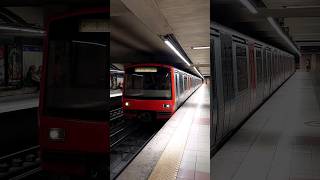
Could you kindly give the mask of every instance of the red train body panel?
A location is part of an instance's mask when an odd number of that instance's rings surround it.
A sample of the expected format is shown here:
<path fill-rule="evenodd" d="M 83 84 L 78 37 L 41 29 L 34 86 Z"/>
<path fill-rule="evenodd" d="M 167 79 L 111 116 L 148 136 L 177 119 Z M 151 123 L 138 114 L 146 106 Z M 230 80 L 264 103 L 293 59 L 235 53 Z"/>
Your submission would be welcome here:
<path fill-rule="evenodd" d="M 53 151 L 67 151 L 74 152 L 97 153 L 106 153 L 109 148 L 109 141 L 108 126 L 104 123 L 98 123 L 94 122 L 90 123 L 79 120 L 75 121 L 67 121 L 63 118 L 44 117 L 41 119 L 40 140 L 43 149 L 49 149 Z M 49 128 L 60 128 L 65 130 L 66 135 L 64 141 L 48 141 L 49 137 Z M 84 133 L 89 131 L 91 133 Z M 78 133 L 82 131 L 83 133 Z"/>
<path fill-rule="evenodd" d="M 63 113 L 53 116 L 46 113 L 46 101 L 50 101 L 47 98 L 49 82 L 47 82 L 49 77 L 48 72 L 51 69 L 55 68 L 49 61 L 50 57 L 49 40 L 50 24 L 57 21 L 75 17 L 88 16 L 95 16 L 95 14 L 106 14 L 108 17 L 109 10 L 105 8 L 92 8 L 69 13 L 61 16 L 51 18 L 46 26 L 47 35 L 44 41 L 44 57 L 43 70 L 41 80 L 40 100 L 39 109 L 39 137 L 41 160 L 41 166 L 43 170 L 53 173 L 56 173 L 66 175 L 79 175 L 84 176 L 88 174 L 89 169 L 93 166 L 94 162 L 107 158 L 109 151 L 109 128 L 106 119 L 97 121 L 94 117 L 85 119 L 80 119 L 82 118 L 64 116 Z M 59 140 L 51 140 L 49 136 L 53 129 L 58 129 L 59 131 L 63 131 L 63 139 Z"/>

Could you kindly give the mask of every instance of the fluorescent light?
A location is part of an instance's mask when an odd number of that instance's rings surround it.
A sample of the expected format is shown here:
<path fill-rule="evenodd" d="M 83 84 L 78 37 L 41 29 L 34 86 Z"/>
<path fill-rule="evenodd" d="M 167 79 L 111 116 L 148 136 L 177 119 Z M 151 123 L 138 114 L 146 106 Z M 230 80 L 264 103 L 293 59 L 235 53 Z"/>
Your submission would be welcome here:
<path fill-rule="evenodd" d="M 258 12 L 256 8 L 248 1 L 250 0 L 240 0 L 241 3 L 253 14 L 257 14 Z"/>
<path fill-rule="evenodd" d="M 203 75 L 202 75 L 196 67 L 193 67 L 198 74 L 204 79 Z"/>
<path fill-rule="evenodd" d="M 110 70 L 111 72 L 124 73 L 124 71 L 118 70 L 111 70 L 113 69 Z"/>
<path fill-rule="evenodd" d="M 21 28 L 6 26 L 0 26 L 0 30 L 7 30 L 20 31 L 25 32 L 36 33 L 43 34 L 46 32 L 42 30 L 41 30 L 25 28 Z"/>
<path fill-rule="evenodd" d="M 164 41 L 166 45 L 170 47 L 175 53 L 176 55 L 180 57 L 180 59 L 182 59 L 189 67 L 190 65 L 190 64 L 181 54 L 171 43 L 170 41 L 166 40 Z"/>
<path fill-rule="evenodd" d="M 84 44 L 95 45 L 104 47 L 108 46 L 107 45 L 99 43 L 90 42 L 82 41 L 72 40 L 73 41 L 71 42 Z"/>
<path fill-rule="evenodd" d="M 195 47 L 191 47 L 191 49 L 198 50 L 206 49 L 210 49 L 210 46 L 197 46 Z"/>
<path fill-rule="evenodd" d="M 302 6 L 283 6 L 284 8 L 291 9 L 307 8 L 319 8 L 320 6 L 318 5 L 306 5 Z"/>
<path fill-rule="evenodd" d="M 267 19 L 272 26 L 277 32 L 289 45 L 293 50 L 297 52 L 299 56 L 301 56 L 300 52 L 289 38 L 284 33 L 279 26 L 272 17 L 267 17 Z"/>

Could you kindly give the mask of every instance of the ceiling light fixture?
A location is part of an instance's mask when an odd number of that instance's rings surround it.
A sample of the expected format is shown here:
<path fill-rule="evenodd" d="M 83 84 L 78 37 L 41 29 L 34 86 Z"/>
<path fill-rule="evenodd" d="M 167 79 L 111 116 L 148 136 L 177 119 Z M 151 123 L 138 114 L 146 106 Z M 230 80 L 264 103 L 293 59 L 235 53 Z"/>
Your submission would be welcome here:
<path fill-rule="evenodd" d="M 196 50 L 209 49 L 210 49 L 210 46 L 194 46 L 196 47 L 191 47 L 191 49 Z"/>
<path fill-rule="evenodd" d="M 289 45 L 294 51 L 296 51 L 299 56 L 301 56 L 301 54 L 299 50 L 297 48 L 289 38 L 284 33 L 279 26 L 272 17 L 267 17 L 267 19 L 272 26 L 277 32 Z"/>
<path fill-rule="evenodd" d="M 248 1 L 250 0 L 238 0 L 253 14 L 257 14 L 258 12 L 254 5 L 250 2 Z"/>
<path fill-rule="evenodd" d="M 204 78 L 203 76 L 196 67 L 193 67 L 196 72 L 200 75 L 203 80 Z"/>
<path fill-rule="evenodd" d="M 190 66 L 190 64 L 186 59 L 174 46 L 169 40 L 164 40 L 165 44 L 170 47 L 170 49 L 174 51 L 177 56 L 181 59 L 189 66 Z"/>
<path fill-rule="evenodd" d="M 0 26 L 0 30 L 6 30 L 19 31 L 26 32 L 35 33 L 44 34 L 45 32 L 44 30 L 36 29 L 26 28 L 16 27 L 4 26 Z"/>
<path fill-rule="evenodd" d="M 283 8 L 291 9 L 295 9 L 308 8 L 319 8 L 320 6 L 318 5 L 304 5 L 302 6 L 283 6 Z"/>
<path fill-rule="evenodd" d="M 124 71 L 118 70 L 116 70 L 110 69 L 110 72 L 123 73 L 124 73 Z"/>

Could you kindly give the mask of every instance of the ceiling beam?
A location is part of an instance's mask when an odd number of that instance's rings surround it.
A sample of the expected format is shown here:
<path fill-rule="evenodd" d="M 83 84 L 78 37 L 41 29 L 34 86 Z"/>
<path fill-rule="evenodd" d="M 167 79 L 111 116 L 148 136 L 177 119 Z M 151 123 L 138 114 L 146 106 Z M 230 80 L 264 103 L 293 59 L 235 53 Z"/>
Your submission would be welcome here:
<path fill-rule="evenodd" d="M 259 8 L 258 11 L 260 13 L 264 16 L 269 17 L 276 17 L 274 18 L 283 17 L 320 17 L 320 7 L 316 7 L 318 8 L 291 8 L 275 9 Z"/>

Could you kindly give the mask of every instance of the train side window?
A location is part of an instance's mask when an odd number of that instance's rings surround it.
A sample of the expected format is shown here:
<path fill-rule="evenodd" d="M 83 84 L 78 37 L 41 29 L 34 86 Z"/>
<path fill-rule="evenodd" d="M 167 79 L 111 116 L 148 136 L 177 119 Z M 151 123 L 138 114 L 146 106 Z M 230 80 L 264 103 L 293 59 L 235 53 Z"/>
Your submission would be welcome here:
<path fill-rule="evenodd" d="M 257 73 L 257 82 L 260 83 L 263 81 L 262 66 L 262 53 L 260 49 L 256 49 L 256 57 Z"/>
<path fill-rule="evenodd" d="M 179 96 L 178 87 L 179 89 L 178 84 L 178 75 L 179 74 L 175 73 L 175 89 L 176 97 Z"/>
<path fill-rule="evenodd" d="M 236 52 L 237 70 L 237 76 L 238 90 L 239 92 L 244 90 L 248 88 L 248 77 L 247 60 L 247 50 L 245 46 L 236 45 Z"/>
<path fill-rule="evenodd" d="M 187 76 L 184 76 L 184 80 L 183 78 L 184 82 L 184 90 L 187 90 L 188 89 Z"/>
<path fill-rule="evenodd" d="M 180 93 L 181 95 L 184 91 L 183 86 L 183 75 L 181 74 L 179 74 L 179 85 Z"/>

